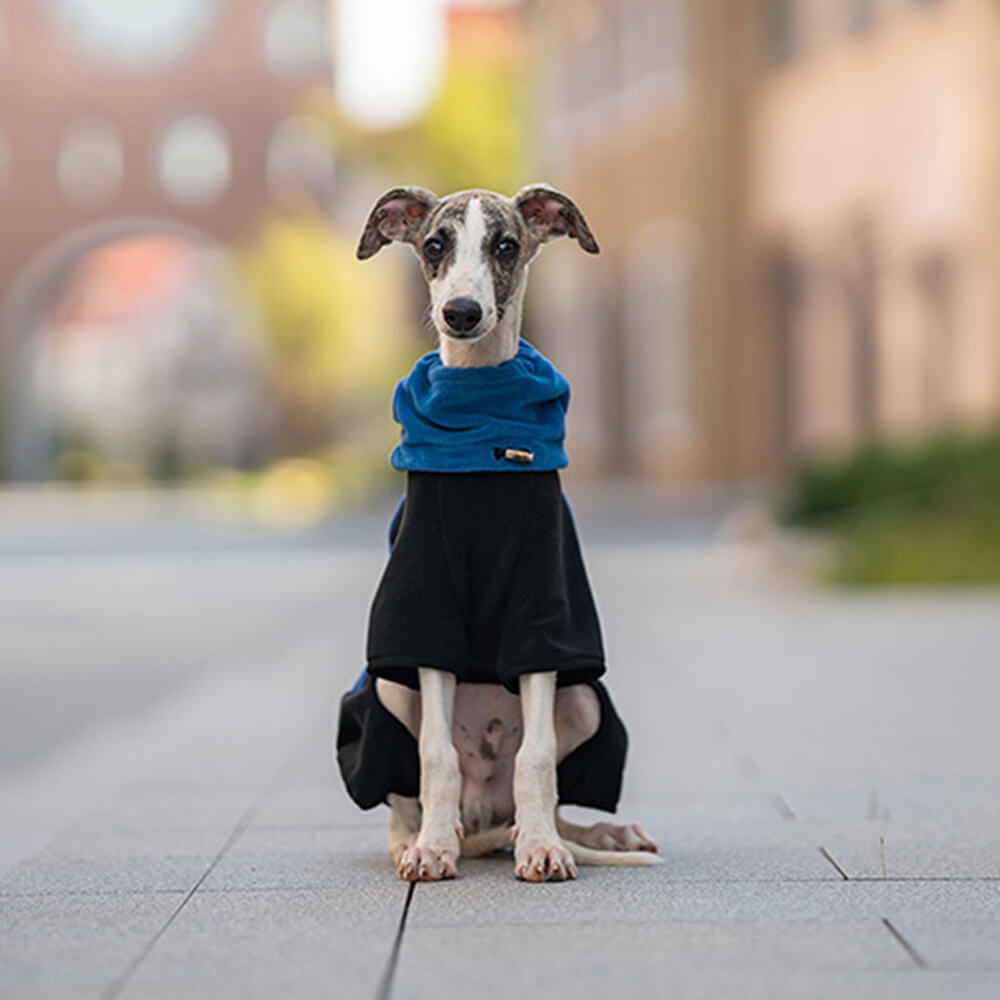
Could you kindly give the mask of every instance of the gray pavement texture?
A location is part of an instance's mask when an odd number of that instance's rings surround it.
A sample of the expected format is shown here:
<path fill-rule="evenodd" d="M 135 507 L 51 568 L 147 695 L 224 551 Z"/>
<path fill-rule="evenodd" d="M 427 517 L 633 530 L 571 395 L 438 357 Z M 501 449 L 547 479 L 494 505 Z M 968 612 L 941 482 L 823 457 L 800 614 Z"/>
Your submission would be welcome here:
<path fill-rule="evenodd" d="M 0 535 L 0 746 L 0 996 L 7 998 L 486 998 L 992 998 L 1000 997 L 1000 601 L 997 591 L 849 595 L 813 590 L 776 573 L 762 553 L 701 532 L 658 530 L 644 538 L 613 529 L 614 511 L 584 510 L 580 524 L 609 651 L 609 685 L 632 736 L 622 817 L 641 821 L 658 840 L 664 864 L 652 869 L 584 869 L 573 884 L 518 884 L 507 856 L 465 862 L 456 881 L 410 888 L 396 880 L 386 852 L 384 809 L 362 814 L 345 798 L 330 755 L 336 701 L 359 673 L 367 605 L 384 558 L 381 518 L 305 541 L 201 544 L 182 519 L 170 522 L 171 546 L 142 545 L 156 518 L 122 541 L 73 541 L 70 523 L 18 546 Z"/>

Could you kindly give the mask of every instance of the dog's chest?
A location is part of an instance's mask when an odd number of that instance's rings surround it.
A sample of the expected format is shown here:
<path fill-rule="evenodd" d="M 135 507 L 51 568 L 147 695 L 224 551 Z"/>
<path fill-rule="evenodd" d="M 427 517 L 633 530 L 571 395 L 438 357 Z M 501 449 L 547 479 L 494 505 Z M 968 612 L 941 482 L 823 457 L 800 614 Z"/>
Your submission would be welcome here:
<path fill-rule="evenodd" d="M 497 684 L 460 684 L 457 690 L 453 719 L 453 741 L 458 753 L 462 780 L 462 819 L 468 833 L 506 823 L 512 820 L 514 812 L 513 791 L 513 775 L 514 759 L 522 740 L 522 722 L 519 698 Z"/>

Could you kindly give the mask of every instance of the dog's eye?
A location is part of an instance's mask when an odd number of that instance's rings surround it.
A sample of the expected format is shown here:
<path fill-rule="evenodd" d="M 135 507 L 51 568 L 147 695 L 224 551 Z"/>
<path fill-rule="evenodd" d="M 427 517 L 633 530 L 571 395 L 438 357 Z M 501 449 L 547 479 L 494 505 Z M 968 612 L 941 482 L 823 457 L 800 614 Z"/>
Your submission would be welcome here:
<path fill-rule="evenodd" d="M 443 241 L 436 237 L 430 237 L 423 245 L 423 252 L 426 259 L 430 262 L 437 262 L 444 256 L 445 248 Z"/>
<path fill-rule="evenodd" d="M 516 240 L 509 237 L 504 237 L 498 241 L 494 249 L 494 253 L 498 260 L 505 262 L 509 262 L 516 258 L 520 248 Z"/>

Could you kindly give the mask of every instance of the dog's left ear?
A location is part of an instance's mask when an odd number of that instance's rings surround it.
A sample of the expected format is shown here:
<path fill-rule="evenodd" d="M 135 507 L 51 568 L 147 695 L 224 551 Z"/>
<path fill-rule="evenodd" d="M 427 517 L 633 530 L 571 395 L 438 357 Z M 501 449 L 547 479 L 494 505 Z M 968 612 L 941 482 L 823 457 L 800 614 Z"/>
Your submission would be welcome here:
<path fill-rule="evenodd" d="M 412 243 L 426 216 L 438 202 L 437 196 L 423 188 L 410 186 L 394 188 L 384 193 L 376 202 L 370 212 L 357 248 L 357 257 L 362 260 L 371 257 L 384 246 L 395 240 L 400 240 Z"/>
<path fill-rule="evenodd" d="M 570 198 L 550 186 L 537 184 L 522 188 L 512 200 L 533 234 L 543 243 L 565 234 L 577 240 L 582 248 L 592 254 L 599 253 L 599 247 L 582 213 Z"/>

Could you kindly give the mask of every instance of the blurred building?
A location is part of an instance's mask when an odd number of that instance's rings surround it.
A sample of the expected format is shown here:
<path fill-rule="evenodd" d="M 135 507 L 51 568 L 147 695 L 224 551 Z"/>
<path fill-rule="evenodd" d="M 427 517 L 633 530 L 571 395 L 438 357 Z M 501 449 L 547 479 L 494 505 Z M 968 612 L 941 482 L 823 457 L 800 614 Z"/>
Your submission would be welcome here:
<path fill-rule="evenodd" d="M 54 452 L 71 458 L 82 451 L 133 475 L 175 476 L 200 467 L 245 465 L 259 454 L 270 429 L 267 424 L 265 352 L 233 312 L 221 286 L 234 279 L 226 256 L 169 236 L 151 236 L 122 241 L 89 253 L 75 270 L 58 302 L 44 318 L 38 334 L 33 388 L 47 419 Z"/>
<path fill-rule="evenodd" d="M 605 251 L 596 261 L 562 247 L 539 262 L 540 335 L 576 384 L 570 428 L 575 467 L 587 473 L 635 475 L 668 484 L 769 478 L 798 456 L 878 433 L 918 432 L 947 423 L 995 419 L 1000 411 L 1000 302 L 992 284 L 998 265 L 1000 169 L 1000 9 L 991 0 L 722 0 L 536 0 L 535 13 L 543 80 L 540 131 L 545 176 L 580 201 Z"/>
<path fill-rule="evenodd" d="M 331 81 L 324 0 L 153 0 L 140 4 L 109 3 L 105 0 L 20 0 L 0 7 L 0 438 L 0 464 L 10 474 L 33 477 L 43 473 L 44 451 L 25 368 L 32 360 L 32 340 L 51 301 L 82 255 L 117 239 L 147 233 L 174 233 L 201 245 L 233 240 L 252 233 L 262 216 L 291 193 L 323 200 L 329 196 L 333 169 L 328 142 L 298 115 L 307 91 Z"/>
<path fill-rule="evenodd" d="M 1000 217 L 1000 7 L 992 0 L 876 0 L 848 2 L 816 1 L 770 4 L 762 70 L 753 99 L 748 194 L 757 259 L 755 321 L 744 333 L 754 349 L 775 360 L 760 392 L 774 399 L 774 461 L 874 434 L 914 434 L 947 424 L 981 423 L 1000 416 Z"/>
<path fill-rule="evenodd" d="M 712 481 L 727 477 L 734 464 L 732 430 L 735 418 L 733 350 L 746 239 L 744 181 L 754 18 L 752 5 L 716 0 L 618 0 L 539 0 L 535 8 L 542 78 L 540 135 L 544 177 L 570 194 L 584 210 L 603 251 L 593 259 L 568 246 L 548 249 L 537 265 L 538 287 L 532 289 L 541 339 L 575 384 L 569 430 L 575 471 L 587 474 L 635 475 L 671 483 Z"/>

